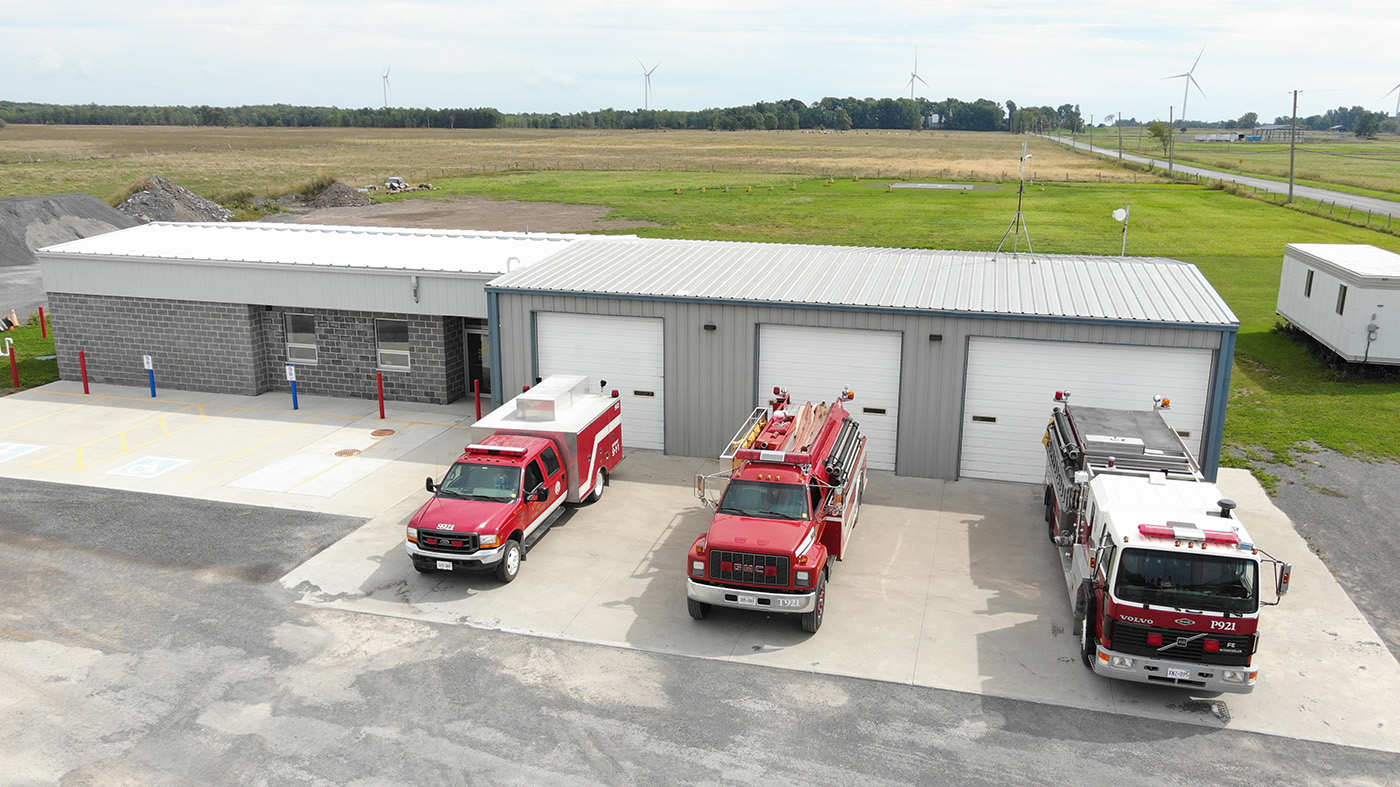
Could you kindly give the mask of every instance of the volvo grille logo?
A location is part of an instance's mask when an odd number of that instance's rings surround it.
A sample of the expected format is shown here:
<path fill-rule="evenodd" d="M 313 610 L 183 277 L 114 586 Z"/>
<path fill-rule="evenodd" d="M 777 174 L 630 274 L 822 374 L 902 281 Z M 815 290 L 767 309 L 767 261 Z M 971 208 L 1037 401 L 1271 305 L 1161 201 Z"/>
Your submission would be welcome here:
<path fill-rule="evenodd" d="M 1188 626 L 1193 625 L 1197 622 L 1195 620 L 1183 618 L 1175 619 L 1175 623 L 1182 626 Z"/>

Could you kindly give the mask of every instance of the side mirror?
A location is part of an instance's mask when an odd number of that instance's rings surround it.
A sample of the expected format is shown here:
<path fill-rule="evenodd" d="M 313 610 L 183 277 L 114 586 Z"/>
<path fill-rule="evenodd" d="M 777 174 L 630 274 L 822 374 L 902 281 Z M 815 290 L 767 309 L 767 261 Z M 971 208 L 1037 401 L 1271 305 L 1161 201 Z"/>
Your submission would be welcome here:
<path fill-rule="evenodd" d="M 437 487 L 434 482 L 432 477 L 428 477 L 425 484 L 426 490 L 431 493 L 436 493 Z"/>
<path fill-rule="evenodd" d="M 1281 597 L 1286 594 L 1289 587 L 1292 567 L 1290 563 L 1281 563 L 1277 577 L 1277 595 Z"/>
<path fill-rule="evenodd" d="M 547 498 L 547 491 L 544 485 L 542 484 L 532 490 L 529 496 L 529 500 L 532 502 L 544 502 Z"/>

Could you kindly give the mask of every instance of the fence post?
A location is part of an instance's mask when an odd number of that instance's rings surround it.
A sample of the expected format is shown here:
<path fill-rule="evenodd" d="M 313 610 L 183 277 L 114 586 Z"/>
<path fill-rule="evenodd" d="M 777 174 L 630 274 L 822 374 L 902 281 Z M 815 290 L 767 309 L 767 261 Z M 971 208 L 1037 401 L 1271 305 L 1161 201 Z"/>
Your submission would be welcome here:
<path fill-rule="evenodd" d="M 382 372 L 377 372 L 378 402 L 379 400 L 379 416 L 381 420 L 385 420 L 385 406 L 383 386 L 383 377 Z"/>
<path fill-rule="evenodd" d="M 39 308 L 39 313 L 41 332 L 41 338 L 48 338 L 45 310 L 41 305 Z"/>
<path fill-rule="evenodd" d="M 85 356 L 85 351 L 80 350 L 78 354 L 80 364 L 80 368 L 83 386 L 84 394 L 90 394 L 89 385 L 87 366 Z"/>

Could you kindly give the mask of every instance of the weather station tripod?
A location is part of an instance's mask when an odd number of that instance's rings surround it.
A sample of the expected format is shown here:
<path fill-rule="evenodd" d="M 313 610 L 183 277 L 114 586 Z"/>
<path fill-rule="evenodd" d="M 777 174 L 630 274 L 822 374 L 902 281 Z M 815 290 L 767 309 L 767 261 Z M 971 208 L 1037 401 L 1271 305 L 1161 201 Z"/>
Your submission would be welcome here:
<path fill-rule="evenodd" d="M 1022 210 L 1024 194 L 1026 161 L 1032 156 L 1027 152 L 1028 144 L 1023 142 L 1023 154 L 1020 160 L 1020 182 L 1018 194 L 1018 202 L 1016 214 L 1003 237 L 997 249 L 997 254 L 1001 253 L 1008 238 L 1013 239 L 1013 254 L 1019 253 L 1019 238 L 1023 231 L 1027 242 L 1028 253 L 1034 254 L 1028 229 Z"/>

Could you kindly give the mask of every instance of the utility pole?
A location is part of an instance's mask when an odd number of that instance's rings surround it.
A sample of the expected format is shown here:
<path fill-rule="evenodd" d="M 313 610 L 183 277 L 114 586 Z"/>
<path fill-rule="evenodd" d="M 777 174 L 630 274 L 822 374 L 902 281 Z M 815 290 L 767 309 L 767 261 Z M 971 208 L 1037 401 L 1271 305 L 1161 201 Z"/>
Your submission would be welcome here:
<path fill-rule="evenodd" d="M 1173 173 L 1174 169 L 1174 105 L 1169 108 L 1168 141 L 1169 175 Z"/>
<path fill-rule="evenodd" d="M 1089 152 L 1092 153 L 1093 149 L 1092 145 L 1093 123 L 1094 116 L 1091 112 L 1091 118 L 1090 123 L 1087 129 L 1088 146 Z"/>
<path fill-rule="evenodd" d="M 1116 117 L 1118 128 L 1118 151 L 1120 162 L 1123 157 L 1123 140 L 1122 131 L 1123 125 L 1121 117 L 1121 111 L 1119 111 Z"/>
<path fill-rule="evenodd" d="M 1290 131 L 1290 167 L 1289 182 L 1288 203 L 1292 204 L 1294 193 L 1294 169 L 1296 150 L 1297 128 L 1297 96 L 1300 91 L 1294 89 L 1293 94 L 1293 106 L 1292 119 Z"/>

